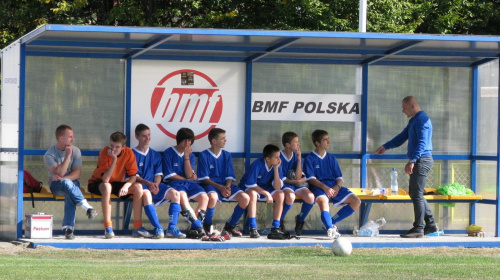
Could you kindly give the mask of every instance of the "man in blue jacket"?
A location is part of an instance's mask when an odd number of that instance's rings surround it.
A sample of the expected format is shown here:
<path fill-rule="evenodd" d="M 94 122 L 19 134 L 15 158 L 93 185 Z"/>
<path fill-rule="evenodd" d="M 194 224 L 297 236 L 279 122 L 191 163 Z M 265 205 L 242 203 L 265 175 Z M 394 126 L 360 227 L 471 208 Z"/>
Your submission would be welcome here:
<path fill-rule="evenodd" d="M 413 203 L 415 216 L 413 226 L 406 234 L 400 234 L 404 238 L 420 238 L 430 233 L 438 231 L 437 225 L 434 219 L 432 211 L 423 195 L 427 176 L 433 165 L 432 152 L 432 124 L 430 119 L 424 111 L 422 111 L 415 97 L 411 96 L 406 96 L 402 102 L 402 111 L 410 119 L 408 124 L 402 132 L 391 140 L 379 147 L 374 153 L 381 155 L 388 149 L 399 147 L 408 140 L 407 153 L 409 160 L 405 167 L 405 172 L 410 175 L 409 186 L 409 194 Z"/>

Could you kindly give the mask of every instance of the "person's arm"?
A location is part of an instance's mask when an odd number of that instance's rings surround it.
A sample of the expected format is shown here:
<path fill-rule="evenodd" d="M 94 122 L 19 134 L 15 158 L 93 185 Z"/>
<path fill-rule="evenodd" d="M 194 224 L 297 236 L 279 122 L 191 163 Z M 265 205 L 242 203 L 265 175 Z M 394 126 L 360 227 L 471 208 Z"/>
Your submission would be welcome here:
<path fill-rule="evenodd" d="M 197 177 L 194 171 L 192 166 L 191 159 L 192 148 L 190 146 L 186 148 L 184 152 L 184 172 L 187 180 L 197 181 Z"/>
<path fill-rule="evenodd" d="M 273 199 L 271 194 L 267 191 L 258 186 L 254 186 L 252 189 L 256 191 L 256 192 L 265 196 L 266 198 L 266 203 L 273 203 Z"/>
<path fill-rule="evenodd" d="M 102 181 L 105 183 L 109 183 L 110 179 L 112 175 L 116 164 L 117 158 L 117 157 L 111 149 L 108 149 L 107 154 L 112 160 L 110 165 L 107 170 L 103 173 L 102 177 Z"/>
<path fill-rule="evenodd" d="M 62 178 L 66 175 L 71 159 L 73 151 L 73 147 L 72 145 L 65 147 L 65 156 L 63 162 L 60 164 L 56 164 L 50 167 L 50 172 Z"/>
<path fill-rule="evenodd" d="M 130 176 L 126 183 L 123 185 L 119 192 L 119 197 L 124 196 L 128 194 L 130 186 L 136 182 L 136 177 L 138 176 Z"/>
<path fill-rule="evenodd" d="M 283 182 L 281 179 L 281 173 L 283 172 L 280 172 L 281 158 L 278 163 L 279 164 L 273 165 L 273 188 L 276 190 L 281 190 L 281 189 L 283 186 Z"/>

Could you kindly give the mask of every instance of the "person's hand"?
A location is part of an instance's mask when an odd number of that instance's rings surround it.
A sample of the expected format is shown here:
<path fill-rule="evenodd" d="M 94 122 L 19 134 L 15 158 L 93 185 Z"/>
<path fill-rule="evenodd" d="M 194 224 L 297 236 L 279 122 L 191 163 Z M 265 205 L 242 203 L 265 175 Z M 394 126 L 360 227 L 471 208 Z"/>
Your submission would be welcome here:
<path fill-rule="evenodd" d="M 269 192 L 265 192 L 265 194 L 264 194 L 266 197 L 266 203 L 273 203 L 273 200 L 272 196 Z"/>
<path fill-rule="evenodd" d="M 150 192 L 154 195 L 158 193 L 159 191 L 159 187 L 157 183 L 153 182 L 150 182 L 146 183 L 146 184 Z"/>
<path fill-rule="evenodd" d="M 303 177 L 299 179 L 298 178 L 297 183 L 303 183 L 307 182 L 306 178 Z"/>
<path fill-rule="evenodd" d="M 65 151 L 65 155 L 66 157 L 70 157 L 72 155 L 73 147 L 72 145 L 68 145 L 70 146 L 66 146 Z"/>
<path fill-rule="evenodd" d="M 326 186 L 327 190 L 324 190 L 326 194 L 329 199 L 333 198 L 337 196 L 340 189 L 341 188 L 337 185 L 336 185 L 331 188 Z"/>
<path fill-rule="evenodd" d="M 230 196 L 231 194 L 231 186 L 222 186 L 221 192 L 224 198 L 225 196 L 226 198 Z"/>
<path fill-rule="evenodd" d="M 50 178 L 52 179 L 50 180 L 54 182 L 63 180 L 64 178 L 58 175 L 54 175 Z"/>
<path fill-rule="evenodd" d="M 413 168 L 415 163 L 413 162 L 408 162 L 405 167 L 405 173 L 410 175 L 411 174 L 413 173 Z"/>
<path fill-rule="evenodd" d="M 184 158 L 189 160 L 190 159 L 189 157 L 190 155 L 193 151 L 192 147 L 191 149 L 191 145 L 188 141 L 188 143 L 185 148 L 184 151 Z"/>
<path fill-rule="evenodd" d="M 281 158 L 279 158 L 277 164 L 272 166 L 275 168 L 279 168 L 279 167 L 281 164 Z"/>
<path fill-rule="evenodd" d="M 300 146 L 296 148 L 298 149 L 295 151 L 298 159 L 301 159 L 301 153 Z"/>
<path fill-rule="evenodd" d="M 117 158 L 117 156 L 113 150 L 109 149 L 108 149 L 107 153 L 109 157 L 110 157 L 114 160 L 118 159 Z"/>
<path fill-rule="evenodd" d="M 119 194 L 119 198 L 120 197 L 124 196 L 128 194 L 128 191 L 130 186 L 129 184 L 125 184 L 120 190 L 118 194 Z"/>
<path fill-rule="evenodd" d="M 384 146 L 380 146 L 380 148 L 379 146 L 373 154 L 372 152 L 372 155 L 375 154 L 381 155 L 385 153 L 386 149 Z"/>

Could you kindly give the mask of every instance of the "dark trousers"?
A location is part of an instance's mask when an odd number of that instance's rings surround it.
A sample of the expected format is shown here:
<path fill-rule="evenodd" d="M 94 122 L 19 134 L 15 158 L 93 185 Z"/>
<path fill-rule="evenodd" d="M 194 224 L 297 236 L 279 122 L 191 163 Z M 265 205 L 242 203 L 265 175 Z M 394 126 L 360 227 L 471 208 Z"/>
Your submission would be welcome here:
<path fill-rule="evenodd" d="M 432 157 L 425 157 L 417 160 L 413 168 L 413 172 L 410 176 L 409 185 L 409 195 L 412 200 L 414 208 L 414 219 L 413 228 L 416 230 L 423 230 L 425 225 L 424 224 L 424 220 L 426 225 L 431 226 L 435 225 L 435 221 L 431 210 L 427 201 L 423 196 L 428 173 L 429 173 L 433 165 L 433 161 Z"/>

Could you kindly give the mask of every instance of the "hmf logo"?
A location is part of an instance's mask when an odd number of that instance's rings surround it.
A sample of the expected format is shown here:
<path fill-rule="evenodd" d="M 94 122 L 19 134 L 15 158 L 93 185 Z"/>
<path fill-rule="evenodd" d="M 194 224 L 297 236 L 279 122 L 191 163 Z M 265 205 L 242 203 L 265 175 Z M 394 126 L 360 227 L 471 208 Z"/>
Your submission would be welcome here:
<path fill-rule="evenodd" d="M 171 138 L 175 139 L 177 130 L 183 127 L 187 127 L 193 130 L 195 135 L 195 139 L 199 139 L 207 135 L 210 129 L 214 128 L 221 118 L 223 106 L 223 101 L 216 84 L 210 77 L 198 71 L 189 69 L 185 69 L 175 71 L 163 77 L 154 89 L 151 99 L 151 113 L 153 118 L 159 129 Z M 189 72 L 189 83 L 186 83 L 186 79 L 182 76 Z M 194 87 L 195 83 L 198 87 Z"/>

